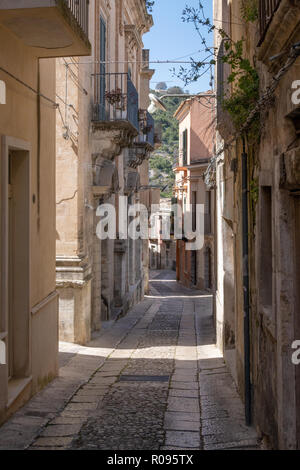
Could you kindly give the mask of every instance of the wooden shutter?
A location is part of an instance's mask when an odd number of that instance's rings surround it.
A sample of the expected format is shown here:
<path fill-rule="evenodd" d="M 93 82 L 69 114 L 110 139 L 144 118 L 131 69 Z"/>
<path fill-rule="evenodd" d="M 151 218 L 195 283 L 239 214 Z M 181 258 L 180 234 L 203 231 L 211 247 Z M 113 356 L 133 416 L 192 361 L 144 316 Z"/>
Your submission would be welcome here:
<path fill-rule="evenodd" d="M 105 120 L 105 103 L 106 81 L 106 63 L 102 63 L 106 61 L 106 23 L 104 19 L 100 16 L 100 119 Z"/>
<path fill-rule="evenodd" d="M 187 137 L 187 131 L 186 129 L 183 133 L 183 165 L 186 165 L 187 163 L 187 150 L 188 146 Z"/>

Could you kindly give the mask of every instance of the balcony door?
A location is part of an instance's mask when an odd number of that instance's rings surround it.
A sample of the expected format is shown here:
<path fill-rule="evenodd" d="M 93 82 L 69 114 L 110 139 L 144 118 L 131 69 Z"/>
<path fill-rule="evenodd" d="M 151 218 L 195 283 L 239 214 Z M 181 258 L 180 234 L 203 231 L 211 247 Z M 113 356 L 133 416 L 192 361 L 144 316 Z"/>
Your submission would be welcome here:
<path fill-rule="evenodd" d="M 100 95 L 100 120 L 105 120 L 106 116 L 105 94 L 106 90 L 106 23 L 104 19 L 100 16 L 100 91 L 99 89 Z"/>

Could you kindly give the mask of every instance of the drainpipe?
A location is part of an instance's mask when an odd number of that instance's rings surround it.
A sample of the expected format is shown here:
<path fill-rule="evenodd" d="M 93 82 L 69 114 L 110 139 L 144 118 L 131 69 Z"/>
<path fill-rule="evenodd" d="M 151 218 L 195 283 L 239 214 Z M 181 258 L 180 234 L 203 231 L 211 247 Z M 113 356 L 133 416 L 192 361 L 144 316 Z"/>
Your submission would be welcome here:
<path fill-rule="evenodd" d="M 243 283 L 244 305 L 244 370 L 245 392 L 245 415 L 246 425 L 250 426 L 251 422 L 251 393 L 250 370 L 250 321 L 249 317 L 250 307 L 249 282 L 249 236 L 248 232 L 249 228 L 248 217 L 248 157 L 245 148 L 245 138 L 243 135 L 242 172 L 242 205 L 243 223 L 242 221 L 243 229 Z"/>

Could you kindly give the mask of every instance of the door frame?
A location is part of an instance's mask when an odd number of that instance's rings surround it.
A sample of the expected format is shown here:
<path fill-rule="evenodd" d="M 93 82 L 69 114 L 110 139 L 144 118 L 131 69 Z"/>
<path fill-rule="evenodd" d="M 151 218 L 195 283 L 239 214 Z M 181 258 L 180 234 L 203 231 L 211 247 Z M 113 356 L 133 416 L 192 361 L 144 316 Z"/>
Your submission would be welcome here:
<path fill-rule="evenodd" d="M 27 245 L 26 249 L 27 253 L 25 262 L 26 268 L 26 274 L 24 271 L 24 309 L 25 318 L 28 318 L 28 350 L 26 354 L 26 366 L 21 374 L 24 378 L 29 375 L 31 361 L 30 340 L 30 258 L 30 234 L 31 208 L 30 202 L 31 180 L 31 146 L 28 142 L 12 137 L 0 135 L 1 152 L 0 175 L 1 190 L 0 205 L 0 251 L 1 255 L 0 280 L 0 331 L 1 339 L 7 340 L 8 332 L 9 298 L 9 252 L 9 229 L 8 178 L 9 156 L 9 151 L 24 152 L 28 154 L 24 161 L 25 163 L 23 170 L 26 175 L 26 180 L 24 183 L 24 187 L 27 193 L 26 209 L 27 215 L 27 223 L 22 233 L 25 238 L 23 242 Z M 6 375 L 8 378 L 8 364 L 6 364 Z"/>

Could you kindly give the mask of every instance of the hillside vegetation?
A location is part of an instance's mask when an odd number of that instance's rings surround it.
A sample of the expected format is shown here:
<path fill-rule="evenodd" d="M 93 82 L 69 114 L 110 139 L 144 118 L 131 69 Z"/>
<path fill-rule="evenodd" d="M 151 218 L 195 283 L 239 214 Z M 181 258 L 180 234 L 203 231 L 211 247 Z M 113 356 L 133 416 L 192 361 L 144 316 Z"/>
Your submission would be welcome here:
<path fill-rule="evenodd" d="M 173 116 L 181 102 L 185 98 L 175 97 L 163 98 L 163 102 L 167 108 L 167 112 L 161 111 L 156 111 L 153 115 L 156 127 L 162 127 L 162 144 L 160 148 L 153 152 L 150 159 L 150 184 L 159 186 L 161 189 L 161 197 L 172 197 L 172 189 L 174 184 L 175 178 L 173 170 L 173 166 L 178 157 L 179 133 L 178 126 L 178 122 Z M 165 93 L 174 94 L 180 94 L 185 92 L 179 87 L 173 87 L 168 89 Z M 159 96 L 157 92 L 152 91 L 152 92 Z"/>

